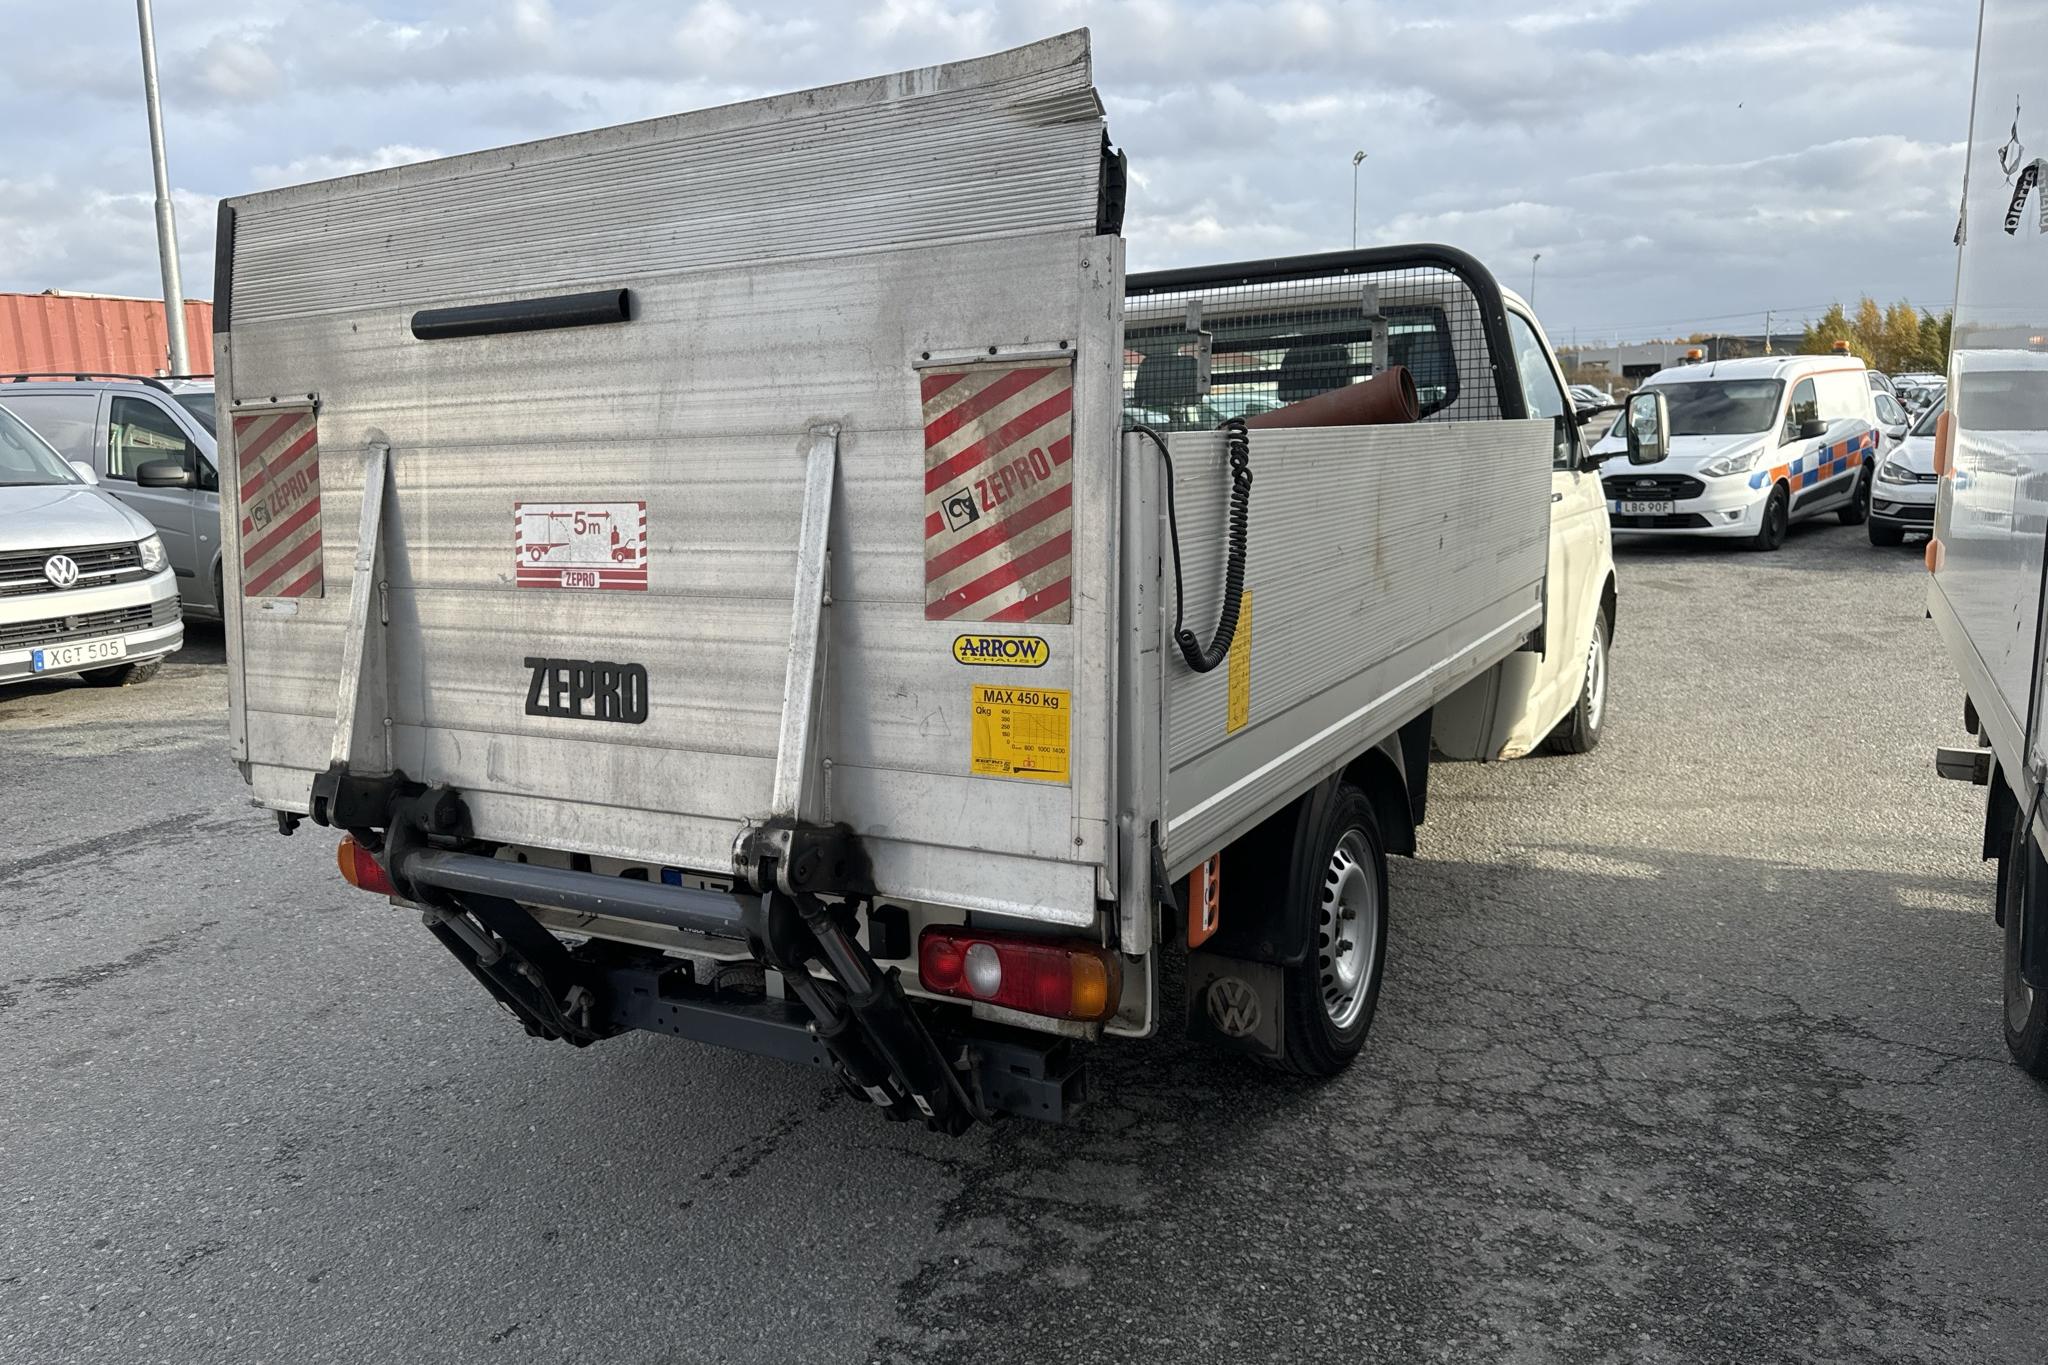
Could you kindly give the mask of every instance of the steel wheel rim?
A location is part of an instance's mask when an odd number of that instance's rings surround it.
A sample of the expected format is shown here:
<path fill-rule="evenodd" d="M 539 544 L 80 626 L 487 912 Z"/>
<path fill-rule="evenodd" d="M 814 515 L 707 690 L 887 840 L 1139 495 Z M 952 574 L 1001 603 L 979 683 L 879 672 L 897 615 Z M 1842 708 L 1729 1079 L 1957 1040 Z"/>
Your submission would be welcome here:
<path fill-rule="evenodd" d="M 1587 722 L 1590 729 L 1598 729 L 1603 718 L 1606 682 L 1604 634 L 1596 623 L 1589 649 L 1587 684 Z"/>
<path fill-rule="evenodd" d="M 1378 892 L 1364 833 L 1355 827 L 1344 832 L 1328 863 L 1319 910 L 1318 932 L 1319 992 L 1327 1018 L 1339 1030 L 1349 1029 L 1362 1014 L 1376 965 Z"/>

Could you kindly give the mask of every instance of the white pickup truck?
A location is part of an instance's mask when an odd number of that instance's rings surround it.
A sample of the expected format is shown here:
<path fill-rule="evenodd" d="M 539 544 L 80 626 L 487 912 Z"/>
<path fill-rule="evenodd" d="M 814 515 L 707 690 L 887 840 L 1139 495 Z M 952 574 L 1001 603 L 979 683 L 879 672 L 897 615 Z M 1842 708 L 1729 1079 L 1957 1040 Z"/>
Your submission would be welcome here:
<path fill-rule="evenodd" d="M 1411 853 L 1425 809 L 1434 709 L 1456 709 L 1476 753 L 1526 718 L 1531 688 L 1503 662 L 1558 660 L 1537 728 L 1583 685 L 1582 629 L 1612 607 L 1611 573 L 1561 573 L 1552 517 L 1589 474 L 1541 333 L 1475 261 L 1436 247 L 1229 267 L 1251 289 L 1348 288 L 1355 377 L 1396 380 L 1404 356 L 1434 421 L 1245 429 L 1246 403 L 1207 423 L 1124 422 L 1153 353 L 1184 373 L 1218 354 L 1198 306 L 1222 281 L 1124 276 L 1122 156 L 1108 144 L 1084 31 L 987 58 L 227 201 L 219 226 L 215 344 L 226 467 L 232 757 L 287 834 L 304 818 L 339 831 L 343 875 L 403 903 L 532 1034 L 582 1045 L 636 1027 L 822 1067 L 888 1113 L 952 1132 L 1000 1112 L 1059 1118 L 1080 1095 L 1084 1045 L 1147 1033 L 1181 1007 L 1198 1033 L 1304 1073 L 1337 1071 L 1364 1045 L 1385 964 L 1388 853 Z M 1426 299 L 1453 345 L 1431 370 L 1399 310 Z M 1161 954 L 1188 948 L 1187 1001 L 1161 999 Z M 290 579 L 246 572 L 291 556 Z"/>

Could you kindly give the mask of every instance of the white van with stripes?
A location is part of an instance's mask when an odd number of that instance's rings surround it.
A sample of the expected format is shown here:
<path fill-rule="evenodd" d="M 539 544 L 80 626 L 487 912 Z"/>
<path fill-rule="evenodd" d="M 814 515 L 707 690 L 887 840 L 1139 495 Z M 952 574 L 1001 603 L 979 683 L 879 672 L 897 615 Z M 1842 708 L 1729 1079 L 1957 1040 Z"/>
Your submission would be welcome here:
<path fill-rule="evenodd" d="M 1865 365 L 1852 355 L 1766 356 L 1682 365 L 1650 375 L 1643 385 L 1666 396 L 1672 440 L 1668 461 L 1654 471 L 1633 469 L 1618 460 L 1608 465 L 1603 480 L 1612 527 L 1618 537 L 1658 534 L 1741 538 L 1758 550 L 1777 550 L 1791 522 L 1833 511 L 1844 525 L 1860 525 L 1867 515 L 1872 475 L 1882 442 Z M 1595 448 L 1595 456 L 1610 456 L 1626 448 L 1620 421 Z"/>

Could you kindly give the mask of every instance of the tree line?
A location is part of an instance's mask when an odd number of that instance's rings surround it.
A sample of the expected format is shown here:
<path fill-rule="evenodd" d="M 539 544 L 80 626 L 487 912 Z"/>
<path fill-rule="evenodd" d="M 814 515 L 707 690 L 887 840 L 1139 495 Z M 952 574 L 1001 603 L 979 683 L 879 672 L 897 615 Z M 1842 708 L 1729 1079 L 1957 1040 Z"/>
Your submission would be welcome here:
<path fill-rule="evenodd" d="M 1872 298 L 1864 295 L 1852 314 L 1837 302 L 1802 332 L 1799 350 L 1805 353 L 1827 353 L 1839 341 L 1847 343 L 1849 350 L 1874 369 L 1888 373 L 1915 371 L 1945 372 L 1953 322 L 1952 309 L 1938 314 L 1917 309 L 1904 300 L 1883 308 Z"/>

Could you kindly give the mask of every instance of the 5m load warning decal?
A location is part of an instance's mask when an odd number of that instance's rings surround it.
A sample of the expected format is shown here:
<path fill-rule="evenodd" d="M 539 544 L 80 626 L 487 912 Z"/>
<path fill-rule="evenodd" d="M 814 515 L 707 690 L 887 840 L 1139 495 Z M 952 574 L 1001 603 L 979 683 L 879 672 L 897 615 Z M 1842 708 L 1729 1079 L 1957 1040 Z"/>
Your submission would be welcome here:
<path fill-rule="evenodd" d="M 242 594 L 246 598 L 324 597 L 318 438 L 314 406 L 306 404 L 235 413 L 233 420 L 239 498 Z"/>
<path fill-rule="evenodd" d="M 992 362 L 925 369 L 920 376 L 925 453 L 925 528 L 926 620 L 1068 624 L 1071 619 L 1072 531 L 1071 434 L 1073 375 L 1072 362 Z"/>
<path fill-rule="evenodd" d="M 971 691 L 971 770 L 975 775 L 1022 778 L 1066 784 L 1069 780 L 1069 691 L 976 684 Z"/>
<path fill-rule="evenodd" d="M 515 585 L 522 588 L 646 590 L 649 582 L 646 502 L 590 502 L 576 503 L 514 503 Z"/>

